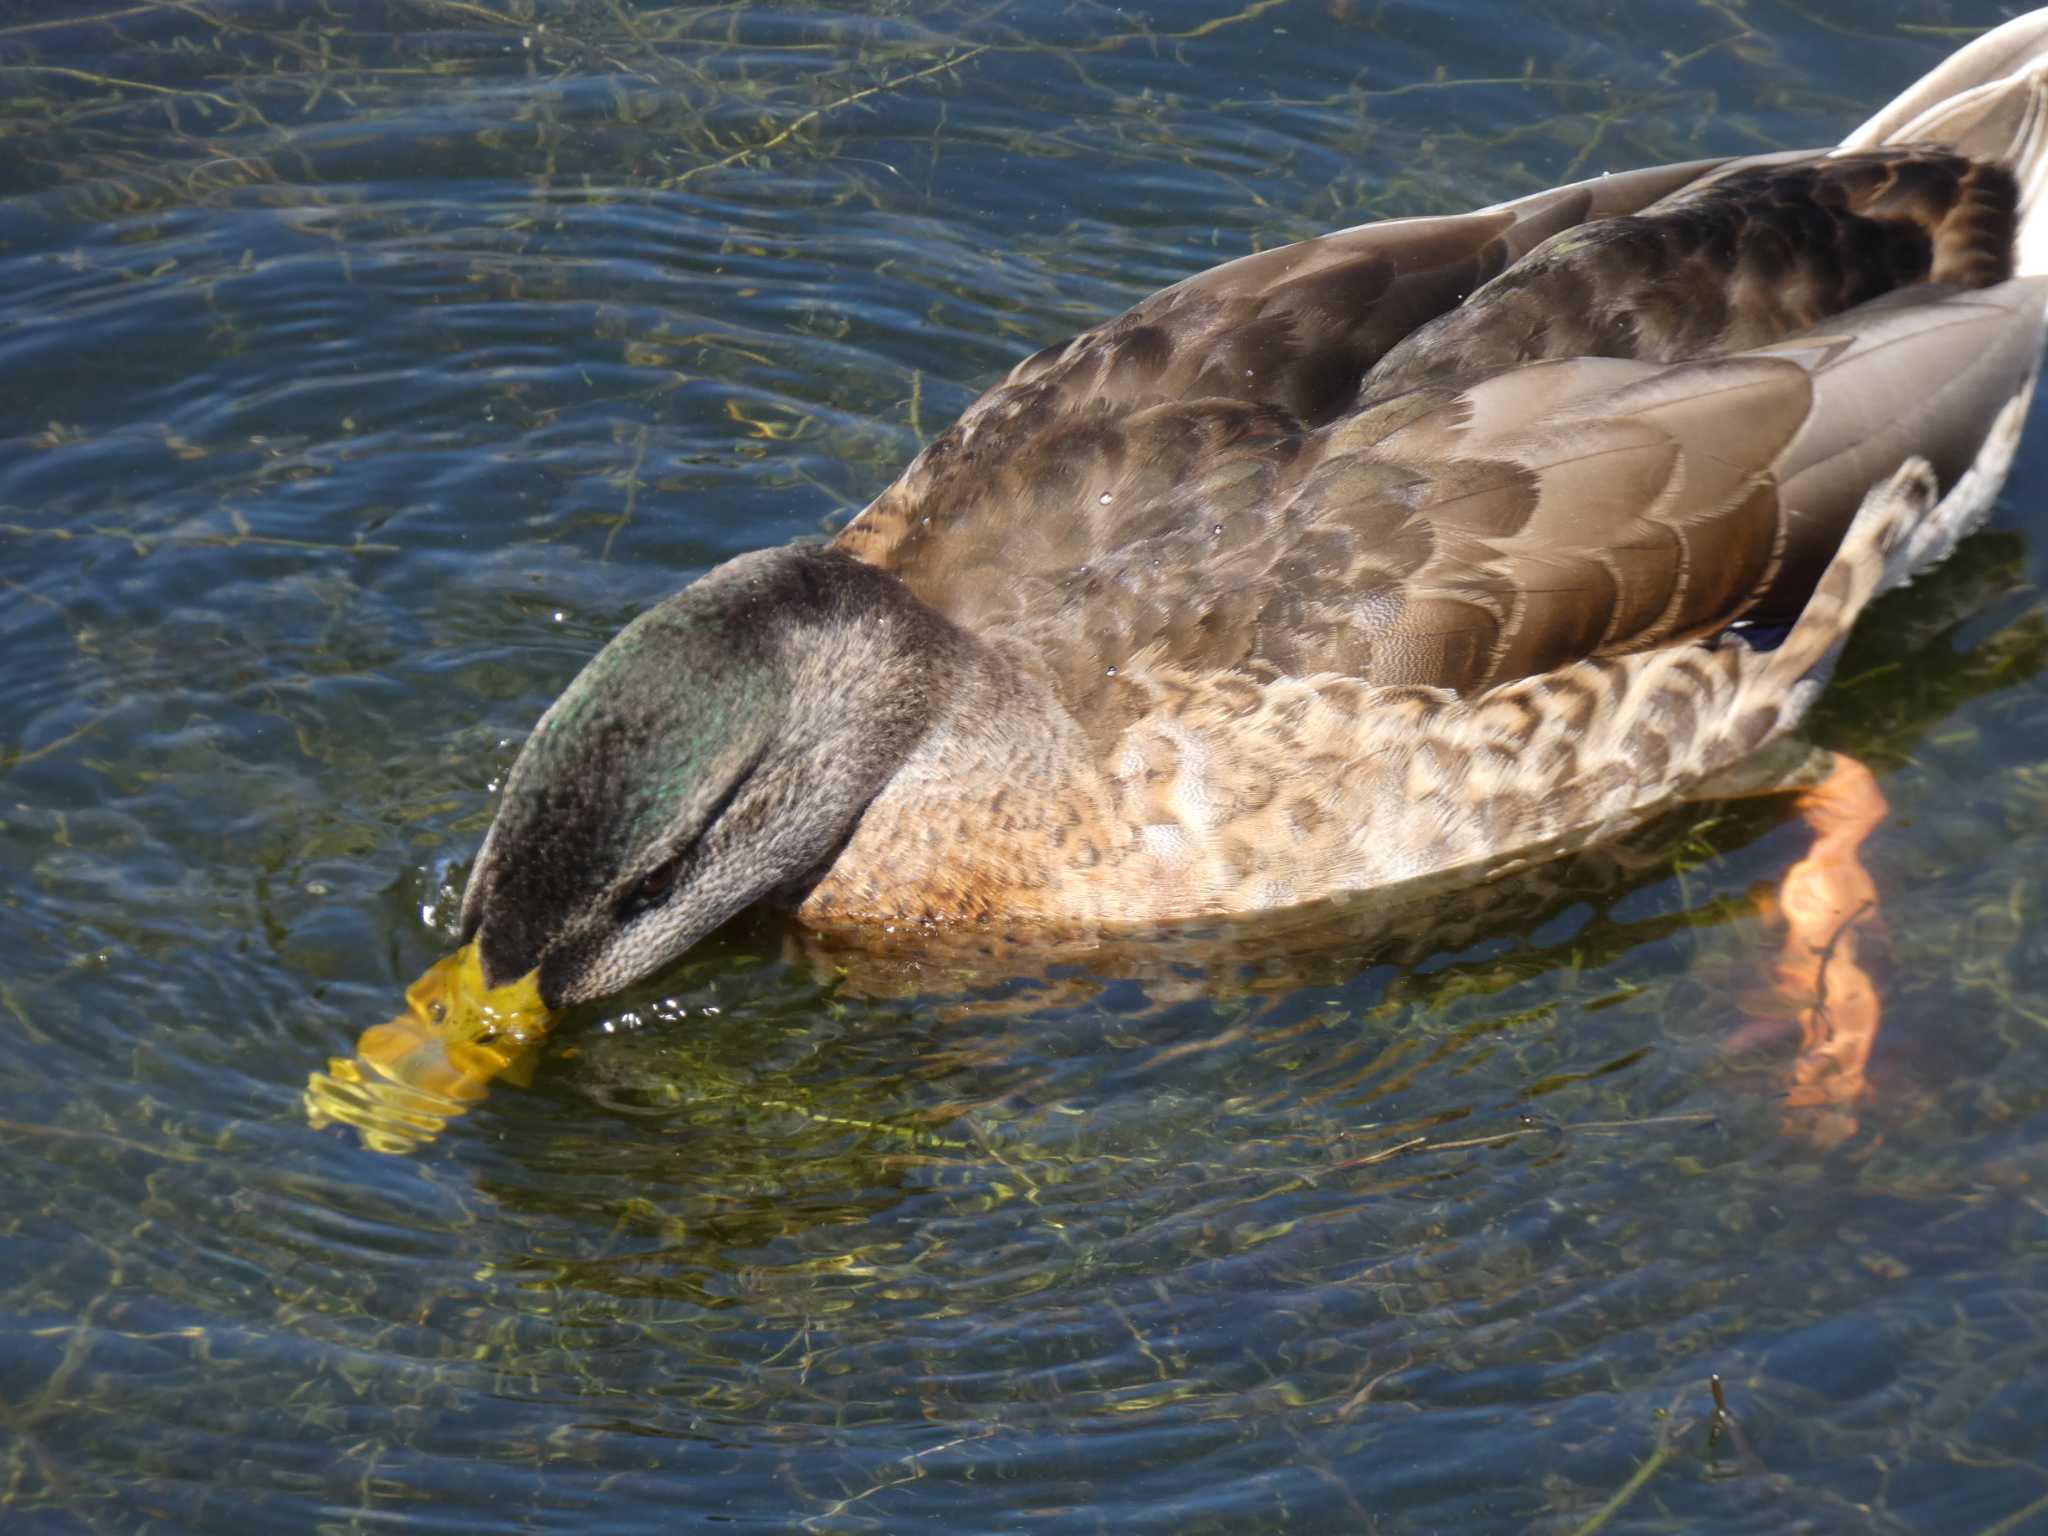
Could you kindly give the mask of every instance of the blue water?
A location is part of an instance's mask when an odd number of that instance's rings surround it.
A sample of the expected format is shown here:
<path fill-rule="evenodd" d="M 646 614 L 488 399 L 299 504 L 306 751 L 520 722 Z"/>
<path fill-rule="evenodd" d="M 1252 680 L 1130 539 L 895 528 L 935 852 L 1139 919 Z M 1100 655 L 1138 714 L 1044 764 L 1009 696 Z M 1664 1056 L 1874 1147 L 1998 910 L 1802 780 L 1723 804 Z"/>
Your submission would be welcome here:
<path fill-rule="evenodd" d="M 1989 530 L 1867 623 L 1813 732 L 1874 765 L 1896 812 L 1867 851 L 1882 897 L 1885 1023 L 1852 1136 L 1819 1147 L 1782 1106 L 1795 1040 L 1753 1027 L 1779 935 L 1754 900 L 1806 847 L 1785 805 L 1691 811 L 1445 938 L 1113 955 L 1009 976 L 820 950 L 774 913 L 747 916 L 659 981 L 565 1022 L 538 1067 L 406 1158 L 306 1124 L 302 1088 L 453 941 L 459 887 L 521 734 L 585 656 L 639 608 L 730 554 L 839 525 L 1010 362 L 1203 265 L 1368 216 L 1463 208 L 1606 168 L 1834 139 L 2000 10 L 1986 5 L 1232 4 L 781 7 L 446 0 L 319 6 L 284 0 L 0 0 L 0 1364 L 0 1524 L 10 1531 L 523 1531 L 2048 1532 L 2048 616 L 2040 599 L 2048 423 L 2038 421 Z"/>

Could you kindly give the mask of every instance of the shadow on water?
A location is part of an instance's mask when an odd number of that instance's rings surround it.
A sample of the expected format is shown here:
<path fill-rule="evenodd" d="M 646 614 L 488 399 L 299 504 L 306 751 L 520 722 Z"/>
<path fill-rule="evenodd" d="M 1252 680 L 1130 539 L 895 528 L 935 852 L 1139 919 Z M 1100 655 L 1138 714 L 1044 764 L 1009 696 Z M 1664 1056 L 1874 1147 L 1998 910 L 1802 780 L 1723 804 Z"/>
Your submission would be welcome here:
<path fill-rule="evenodd" d="M 10 1530 L 795 1527 L 814 1530 L 2028 1532 L 2048 1522 L 2048 862 L 2039 444 L 2026 447 L 1995 526 L 1863 623 L 1810 733 L 1877 766 L 1895 811 L 1868 854 L 1883 894 L 1886 1022 L 1857 1136 L 1823 1152 L 1782 1130 L 1789 1037 L 1733 1041 L 1762 999 L 1778 937 L 1754 900 L 1803 849 L 1790 805 L 1758 800 L 1677 810 L 1625 841 L 1408 911 L 1372 905 L 1058 954 L 846 942 L 751 913 L 653 985 L 562 1022 L 526 1090 L 504 1085 L 415 1156 L 382 1159 L 304 1125 L 299 1092 L 453 937 L 455 896 L 521 733 L 582 658 L 631 613 L 714 561 L 843 519 L 1002 367 L 1198 266 L 1365 216 L 1467 206 L 1606 168 L 1831 139 L 1979 24 L 1978 7 L 1349 4 L 702 6 L 603 0 L 146 0 L 0 4 L 0 915 L 9 961 L 0 984 L 0 1509 Z"/>

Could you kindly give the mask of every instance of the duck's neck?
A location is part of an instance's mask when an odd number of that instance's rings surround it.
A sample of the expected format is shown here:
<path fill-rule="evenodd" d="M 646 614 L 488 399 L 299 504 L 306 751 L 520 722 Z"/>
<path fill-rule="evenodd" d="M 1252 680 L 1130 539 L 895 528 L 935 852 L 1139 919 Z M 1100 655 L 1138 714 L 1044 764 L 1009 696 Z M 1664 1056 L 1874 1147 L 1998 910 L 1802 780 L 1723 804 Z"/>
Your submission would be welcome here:
<path fill-rule="evenodd" d="M 1111 794 L 1089 745 L 1030 656 L 963 635 L 946 659 L 946 675 L 935 717 L 923 737 L 867 808 L 844 848 L 801 902 L 800 914 L 817 925 L 1004 924 L 1086 920 L 1106 865 L 1117 856 Z"/>

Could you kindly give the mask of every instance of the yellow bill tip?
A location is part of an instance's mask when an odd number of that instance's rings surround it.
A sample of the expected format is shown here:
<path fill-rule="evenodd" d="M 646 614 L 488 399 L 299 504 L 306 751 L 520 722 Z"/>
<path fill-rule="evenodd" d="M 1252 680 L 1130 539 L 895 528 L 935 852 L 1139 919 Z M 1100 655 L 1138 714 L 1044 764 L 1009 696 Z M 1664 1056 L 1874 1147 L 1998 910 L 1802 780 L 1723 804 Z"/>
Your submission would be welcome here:
<path fill-rule="evenodd" d="M 371 1150 L 395 1153 L 414 1151 L 487 1094 L 490 1083 L 501 1076 L 520 1082 L 530 1080 L 534 1052 L 553 1021 L 540 995 L 537 970 L 495 989 L 486 985 L 475 943 L 442 958 L 406 990 L 406 1011 L 362 1032 L 354 1058 L 335 1058 L 310 1076 L 303 1100 L 310 1124 L 318 1128 L 335 1122 L 352 1126 Z"/>

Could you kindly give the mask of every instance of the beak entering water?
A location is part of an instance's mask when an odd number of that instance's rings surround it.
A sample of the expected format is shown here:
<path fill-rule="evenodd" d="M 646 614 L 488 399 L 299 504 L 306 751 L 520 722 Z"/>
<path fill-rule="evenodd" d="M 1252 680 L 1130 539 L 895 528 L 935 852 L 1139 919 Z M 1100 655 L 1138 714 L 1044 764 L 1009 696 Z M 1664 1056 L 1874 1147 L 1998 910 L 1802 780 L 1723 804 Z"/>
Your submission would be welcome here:
<path fill-rule="evenodd" d="M 327 1070 L 312 1073 L 303 1099 L 309 1121 L 316 1129 L 337 1122 L 353 1126 L 369 1149 L 389 1153 L 412 1152 L 486 1095 L 490 1083 L 501 1076 L 524 1087 L 531 1079 L 537 1049 L 554 1020 L 540 996 L 536 972 L 492 990 L 485 985 L 476 945 L 471 942 L 434 964 L 406 992 L 406 1012 L 362 1032 L 354 1058 L 331 1057 Z"/>

